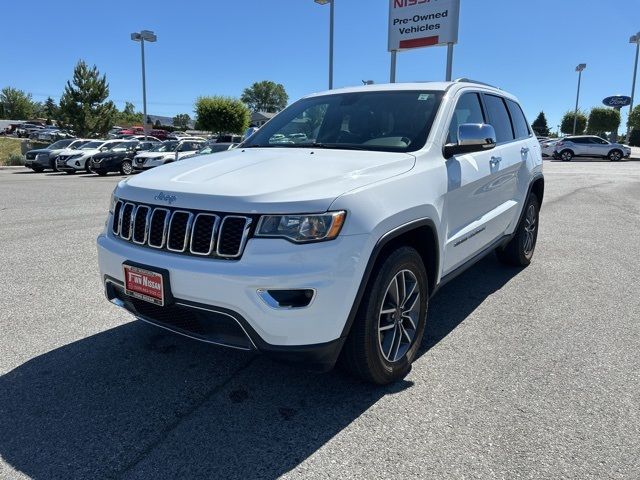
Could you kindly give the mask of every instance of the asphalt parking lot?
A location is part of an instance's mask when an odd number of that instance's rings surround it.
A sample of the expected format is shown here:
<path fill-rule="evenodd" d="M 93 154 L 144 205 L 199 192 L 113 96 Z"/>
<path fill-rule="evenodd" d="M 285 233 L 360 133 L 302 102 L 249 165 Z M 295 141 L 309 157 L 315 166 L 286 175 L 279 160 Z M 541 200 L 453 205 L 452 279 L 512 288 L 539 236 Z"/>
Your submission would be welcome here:
<path fill-rule="evenodd" d="M 538 246 L 532 265 L 524 270 L 503 268 L 492 255 L 445 287 L 433 300 L 421 356 L 404 382 L 383 389 L 362 384 L 339 372 L 316 375 L 260 357 L 196 343 L 136 321 L 104 300 L 97 270 L 95 239 L 104 222 L 110 193 L 120 176 L 36 174 L 16 169 L 0 170 L 0 478 L 70 479 L 75 478 L 440 478 L 561 478 L 594 479 L 640 478 L 640 160 L 615 163 L 597 161 L 545 162 L 546 187 Z"/>

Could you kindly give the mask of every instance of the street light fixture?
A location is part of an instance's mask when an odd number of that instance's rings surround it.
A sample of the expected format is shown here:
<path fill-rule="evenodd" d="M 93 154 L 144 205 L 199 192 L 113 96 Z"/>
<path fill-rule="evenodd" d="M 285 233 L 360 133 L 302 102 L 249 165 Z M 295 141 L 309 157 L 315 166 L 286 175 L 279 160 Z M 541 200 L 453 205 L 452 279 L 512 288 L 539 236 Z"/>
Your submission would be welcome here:
<path fill-rule="evenodd" d="M 140 42 L 141 46 L 142 72 L 143 100 L 143 124 L 145 139 L 147 139 L 147 116 L 146 93 L 146 85 L 145 62 L 145 56 L 144 45 L 145 41 L 153 43 L 157 41 L 157 36 L 151 31 L 147 30 L 143 30 L 140 32 L 131 33 L 131 40 L 138 42 Z"/>
<path fill-rule="evenodd" d="M 638 66 L 638 59 L 640 55 L 640 31 L 637 34 L 630 37 L 629 43 L 636 45 L 636 55 L 635 60 L 633 77 L 631 95 L 631 100 L 630 104 L 629 115 L 633 112 L 634 100 L 636 81 Z M 626 143 L 630 141 L 631 130 L 631 126 L 628 122 L 627 127 Z"/>
<path fill-rule="evenodd" d="M 329 49 L 329 90 L 333 89 L 333 77 L 334 37 L 334 0 L 314 0 L 315 3 L 322 5 L 330 4 L 330 16 Z"/>
<path fill-rule="evenodd" d="M 582 63 L 576 67 L 575 71 L 579 73 L 577 92 L 576 102 L 574 114 L 573 135 L 577 134 L 576 133 L 577 123 L 577 117 L 580 91 L 582 71 L 586 69 L 587 65 Z"/>

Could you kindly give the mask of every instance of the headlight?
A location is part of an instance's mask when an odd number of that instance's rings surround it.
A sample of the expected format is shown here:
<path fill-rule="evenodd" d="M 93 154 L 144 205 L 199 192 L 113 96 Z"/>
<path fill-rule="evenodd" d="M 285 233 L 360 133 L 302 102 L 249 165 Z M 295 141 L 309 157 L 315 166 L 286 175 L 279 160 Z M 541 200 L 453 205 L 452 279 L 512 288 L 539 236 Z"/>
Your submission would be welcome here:
<path fill-rule="evenodd" d="M 322 214 L 298 215 L 266 215 L 261 217 L 254 236 L 259 237 L 284 238 L 291 241 L 299 243 L 327 240 L 331 240 L 337 237 L 344 223 L 346 215 L 345 211 Z"/>
<path fill-rule="evenodd" d="M 109 214 L 113 214 L 114 212 L 116 203 L 120 200 L 119 199 L 116 195 L 115 197 L 115 189 L 114 191 L 111 195 L 109 209 Z"/>

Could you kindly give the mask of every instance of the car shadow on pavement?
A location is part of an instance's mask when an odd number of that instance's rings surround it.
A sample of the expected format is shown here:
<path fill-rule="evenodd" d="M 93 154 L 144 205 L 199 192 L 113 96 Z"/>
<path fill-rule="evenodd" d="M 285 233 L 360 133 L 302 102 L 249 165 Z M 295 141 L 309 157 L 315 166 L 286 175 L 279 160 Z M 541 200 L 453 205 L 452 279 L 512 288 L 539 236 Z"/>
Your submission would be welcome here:
<path fill-rule="evenodd" d="M 294 469 L 371 408 L 384 396 L 396 394 L 414 385 L 406 379 L 388 387 L 374 387 L 357 381 L 338 370 L 328 374 L 311 374 L 302 369 L 243 352 L 209 346 L 133 321 L 56 349 L 29 360 L 0 378 L 0 455 L 10 466 L 34 479 L 109 478 L 275 478 Z M 432 301 L 422 354 L 442 340 L 487 298 L 517 274 L 519 269 L 505 269 L 491 256 L 444 287 Z M 366 416 L 367 429 L 385 428 L 386 417 L 377 413 Z"/>

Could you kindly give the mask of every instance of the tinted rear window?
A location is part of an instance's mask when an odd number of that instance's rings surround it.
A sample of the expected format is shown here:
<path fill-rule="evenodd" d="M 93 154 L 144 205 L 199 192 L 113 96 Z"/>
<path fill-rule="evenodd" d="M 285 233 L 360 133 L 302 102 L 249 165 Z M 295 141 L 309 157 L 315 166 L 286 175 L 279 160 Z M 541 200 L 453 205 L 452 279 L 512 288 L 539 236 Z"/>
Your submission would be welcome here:
<path fill-rule="evenodd" d="M 506 106 L 504 100 L 500 97 L 492 95 L 485 95 L 485 102 L 489 119 L 489 123 L 494 127 L 496 134 L 497 142 L 500 143 L 506 142 L 514 140 L 514 135 L 509 114 Z"/>
<path fill-rule="evenodd" d="M 507 103 L 511 116 L 517 140 L 520 139 L 529 137 L 530 133 L 529 127 L 525 117 L 520 106 L 516 102 L 507 99 Z"/>

